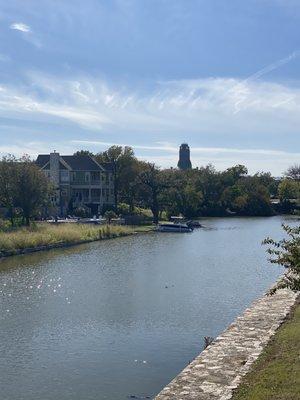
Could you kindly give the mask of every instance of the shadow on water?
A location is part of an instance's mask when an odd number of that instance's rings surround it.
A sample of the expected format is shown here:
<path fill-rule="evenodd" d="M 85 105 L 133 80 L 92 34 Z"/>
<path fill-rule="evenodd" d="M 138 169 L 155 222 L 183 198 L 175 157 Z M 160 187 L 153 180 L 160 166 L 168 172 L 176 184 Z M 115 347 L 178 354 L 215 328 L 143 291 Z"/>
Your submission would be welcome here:
<path fill-rule="evenodd" d="M 0 273 L 4 271 L 22 267 L 23 268 L 30 268 L 37 267 L 41 264 L 54 260 L 57 258 L 80 253 L 87 250 L 90 243 L 87 243 L 64 248 L 58 248 L 40 251 L 27 254 L 23 254 L 4 258 L 0 258 Z"/>

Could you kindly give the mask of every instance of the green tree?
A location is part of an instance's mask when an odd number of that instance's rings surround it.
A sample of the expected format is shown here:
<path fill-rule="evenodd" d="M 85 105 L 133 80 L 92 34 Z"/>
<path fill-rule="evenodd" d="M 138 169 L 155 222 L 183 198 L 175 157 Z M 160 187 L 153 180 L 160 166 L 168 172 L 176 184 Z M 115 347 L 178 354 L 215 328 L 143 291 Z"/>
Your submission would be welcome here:
<path fill-rule="evenodd" d="M 114 182 L 114 186 L 115 206 L 118 207 L 119 197 L 121 196 L 122 192 L 126 191 L 126 187 L 132 182 L 133 182 L 136 177 L 134 170 L 137 161 L 134 155 L 133 148 L 126 146 L 125 147 L 119 146 L 111 146 L 109 149 L 101 153 L 96 154 L 95 159 L 100 163 L 111 163 L 113 171 Z"/>
<path fill-rule="evenodd" d="M 264 216 L 272 215 L 273 213 L 270 201 L 270 195 L 268 189 L 255 177 L 248 176 L 241 179 L 234 185 L 224 189 L 222 196 L 223 203 L 226 207 L 240 215 L 245 215 L 249 216 L 253 215 Z"/>
<path fill-rule="evenodd" d="M 196 174 L 191 170 L 182 170 L 169 169 L 160 172 L 161 178 L 165 184 L 164 189 L 160 195 L 160 202 L 167 212 L 168 216 L 182 214 L 187 218 L 191 218 L 199 215 L 199 211 L 202 203 L 203 197 L 202 192 L 198 190 L 195 184 L 195 178 Z"/>
<path fill-rule="evenodd" d="M 197 191 L 201 192 L 203 196 L 203 199 L 201 207 L 201 215 L 216 216 L 224 215 L 226 212 L 221 200 L 222 194 L 226 185 L 224 181 L 224 175 L 216 170 L 211 164 L 210 164 L 205 167 L 203 167 L 196 171 L 195 184 Z"/>
<path fill-rule="evenodd" d="M 284 267 L 287 271 L 284 276 L 282 280 L 272 289 L 271 293 L 273 293 L 280 288 L 289 288 L 296 292 L 300 290 L 300 226 L 296 227 L 291 227 L 287 225 L 283 224 L 283 228 L 286 234 L 287 234 L 287 238 L 277 241 L 270 238 L 266 238 L 262 244 L 272 246 L 267 249 L 267 253 L 272 257 L 270 257 L 269 261 L 274 264 L 278 264 Z"/>
<path fill-rule="evenodd" d="M 16 191 L 15 202 L 17 206 L 21 208 L 24 220 L 28 227 L 30 224 L 30 219 L 38 213 L 44 207 L 48 204 L 50 195 L 52 190 L 51 185 L 48 179 L 38 167 L 26 156 L 17 161 Z"/>
<path fill-rule="evenodd" d="M 296 181 L 289 179 L 284 179 L 279 183 L 278 188 L 278 195 L 281 202 L 287 202 L 292 199 L 298 199 L 300 196 L 300 183 Z"/>
<path fill-rule="evenodd" d="M 288 178 L 291 179 L 295 180 L 300 181 L 300 166 L 299 164 L 295 164 L 288 168 L 284 175 Z"/>
<path fill-rule="evenodd" d="M 249 173 L 248 172 L 247 168 L 243 165 L 238 164 L 238 165 L 232 167 L 227 169 L 222 175 L 223 180 L 226 184 L 227 185 L 233 185 L 242 177 L 247 175 Z"/>
<path fill-rule="evenodd" d="M 78 151 L 77 151 L 72 155 L 77 156 L 87 156 L 85 155 L 89 156 L 94 157 L 94 155 L 91 151 L 87 150 L 80 150 Z"/>
<path fill-rule="evenodd" d="M 116 213 L 112 210 L 107 210 L 104 215 L 105 219 L 106 218 L 108 222 L 108 224 L 110 224 L 112 219 L 117 217 Z"/>
<path fill-rule="evenodd" d="M 157 225 L 159 218 L 159 214 L 161 206 L 159 199 L 159 197 L 164 189 L 166 188 L 166 184 L 163 180 L 158 167 L 151 163 L 148 163 L 145 170 L 139 174 L 137 179 L 140 185 L 140 194 L 145 205 L 151 209 L 153 216 L 153 222 Z"/>
<path fill-rule="evenodd" d="M 14 212 L 16 205 L 16 195 L 17 187 L 16 189 L 17 175 L 17 159 L 12 155 L 8 155 L 10 156 L 5 156 L 1 158 L 0 165 L 0 203 L 3 207 L 7 208 L 9 214 L 10 220 L 12 225 L 14 225 Z"/>

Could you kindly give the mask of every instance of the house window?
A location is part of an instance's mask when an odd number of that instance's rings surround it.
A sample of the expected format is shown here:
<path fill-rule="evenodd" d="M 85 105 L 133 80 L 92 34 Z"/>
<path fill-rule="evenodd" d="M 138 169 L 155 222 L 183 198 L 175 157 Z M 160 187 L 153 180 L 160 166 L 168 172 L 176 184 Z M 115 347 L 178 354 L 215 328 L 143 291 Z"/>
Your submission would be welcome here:
<path fill-rule="evenodd" d="M 91 192 L 92 201 L 100 201 L 101 191 L 100 189 L 92 189 Z"/>
<path fill-rule="evenodd" d="M 90 174 L 91 173 L 87 172 L 85 174 L 85 182 L 89 182 L 90 180 Z"/>
<path fill-rule="evenodd" d="M 65 170 L 61 170 L 60 173 L 60 178 L 61 182 L 68 182 L 69 180 L 69 171 Z"/>
<path fill-rule="evenodd" d="M 100 182 L 100 172 L 91 172 L 91 178 L 92 182 Z"/>

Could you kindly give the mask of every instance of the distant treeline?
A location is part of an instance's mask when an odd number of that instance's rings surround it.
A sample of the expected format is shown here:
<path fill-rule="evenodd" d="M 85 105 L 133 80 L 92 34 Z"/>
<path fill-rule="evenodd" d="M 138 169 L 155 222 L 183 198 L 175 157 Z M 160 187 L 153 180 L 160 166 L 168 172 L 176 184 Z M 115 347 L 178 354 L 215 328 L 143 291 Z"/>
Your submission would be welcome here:
<path fill-rule="evenodd" d="M 168 216 L 181 214 L 189 219 L 201 216 L 224 216 L 228 215 L 259 216 L 267 216 L 281 212 L 288 213 L 297 207 L 297 201 L 300 197 L 300 165 L 291 166 L 282 180 L 277 180 L 268 172 L 263 172 L 250 176 L 245 166 L 241 165 L 234 166 L 222 172 L 218 171 L 211 165 L 199 168 L 183 171 L 176 169 L 160 169 L 155 164 L 137 160 L 131 147 L 112 146 L 106 151 L 96 154 L 83 150 L 75 154 L 89 154 L 94 157 L 100 162 L 109 162 L 113 164 L 117 211 L 133 213 L 136 206 L 151 209 L 154 217 L 154 222 L 158 221 L 160 214 L 164 212 Z M 279 199 L 279 203 L 270 200 Z"/>
<path fill-rule="evenodd" d="M 267 172 L 263 172 L 250 176 L 245 166 L 241 165 L 234 166 L 224 171 L 218 171 L 211 165 L 199 168 L 183 171 L 176 169 L 161 169 L 154 164 L 138 160 L 135 156 L 132 147 L 111 146 L 107 151 L 96 154 L 83 150 L 74 154 L 89 154 L 102 164 L 108 162 L 112 164 L 115 184 L 115 212 L 123 215 L 136 213 L 138 209 L 151 209 L 153 216 L 153 222 L 157 223 L 161 215 L 167 217 L 180 214 L 188 218 L 193 218 L 203 216 L 227 216 L 231 215 L 252 216 L 268 216 L 277 213 L 289 213 L 298 208 L 297 204 L 300 197 L 300 165 L 289 168 L 283 179 L 277 180 Z M 13 155 L 0 159 L 0 206 L 6 209 L 13 225 L 16 216 L 21 217 L 24 223 L 29 224 L 31 218 L 41 216 L 49 203 L 53 189 L 48 179 L 39 169 L 34 162 L 27 157 L 17 159 Z"/>

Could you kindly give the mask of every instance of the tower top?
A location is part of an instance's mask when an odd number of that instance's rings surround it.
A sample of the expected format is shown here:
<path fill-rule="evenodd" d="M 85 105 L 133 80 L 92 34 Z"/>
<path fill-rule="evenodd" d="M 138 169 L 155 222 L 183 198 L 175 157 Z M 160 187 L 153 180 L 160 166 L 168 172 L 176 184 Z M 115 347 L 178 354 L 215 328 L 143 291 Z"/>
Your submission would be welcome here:
<path fill-rule="evenodd" d="M 178 164 L 177 164 L 179 169 L 184 170 L 191 169 L 192 167 L 192 165 L 190 159 L 190 149 L 187 143 L 182 143 L 179 149 L 179 159 Z"/>

